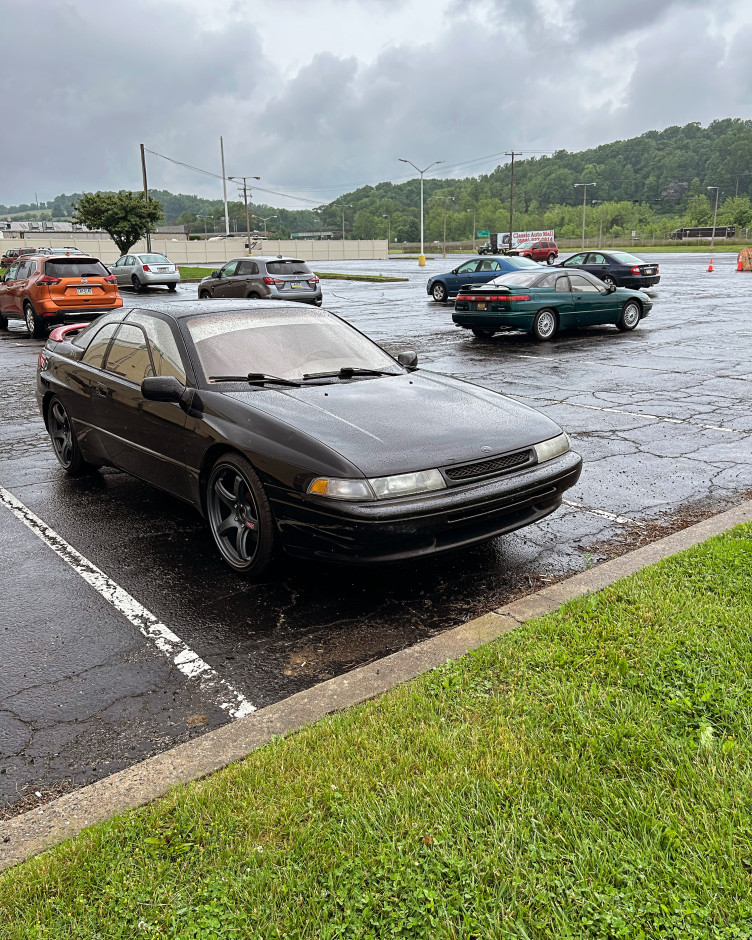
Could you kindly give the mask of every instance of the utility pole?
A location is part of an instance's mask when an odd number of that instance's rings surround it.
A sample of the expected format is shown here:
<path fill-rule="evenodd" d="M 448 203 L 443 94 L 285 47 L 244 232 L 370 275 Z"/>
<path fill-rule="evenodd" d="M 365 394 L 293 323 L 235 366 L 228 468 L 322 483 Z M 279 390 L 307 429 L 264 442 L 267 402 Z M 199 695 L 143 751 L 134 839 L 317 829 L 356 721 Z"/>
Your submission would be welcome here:
<path fill-rule="evenodd" d="M 247 236 L 247 254 L 251 255 L 251 240 L 250 221 L 248 199 L 249 190 L 247 184 L 247 179 L 253 179 L 258 180 L 261 176 L 239 176 L 237 177 L 231 176 L 227 178 L 236 181 L 242 179 L 243 183 L 242 189 L 244 198 Z"/>
<path fill-rule="evenodd" d="M 602 239 L 603 217 L 603 200 L 592 200 L 592 205 L 601 205 L 600 214 L 599 234 L 598 243 L 599 250 L 602 246 Z"/>
<path fill-rule="evenodd" d="M 345 235 L 345 214 L 344 210 L 348 207 L 352 207 L 352 204 L 334 204 L 338 207 L 342 209 L 342 237 L 343 245 L 344 247 Z"/>
<path fill-rule="evenodd" d="M 147 174 L 146 165 L 144 144 L 142 143 L 140 146 L 141 161 L 142 167 L 143 185 L 145 202 L 148 204 L 149 197 L 148 192 Z M 147 231 L 146 236 L 146 243 L 147 251 L 151 252 L 152 248 L 151 243 L 151 233 Z"/>
<path fill-rule="evenodd" d="M 229 236 L 229 219 L 226 182 L 224 153 L 223 144 L 223 137 L 220 136 L 221 163 L 223 187 L 224 213 L 225 217 L 225 232 L 226 236 Z"/>
<path fill-rule="evenodd" d="M 514 159 L 516 155 L 522 155 L 522 152 L 510 151 L 512 152 L 505 152 L 505 155 L 511 156 L 511 168 L 510 191 L 510 211 L 509 234 L 509 248 L 513 248 L 513 235 L 514 229 L 513 225 L 514 217 Z"/>
<path fill-rule="evenodd" d="M 444 196 L 444 208 L 443 231 L 443 257 L 446 258 L 446 229 L 447 209 L 448 201 L 454 201 L 455 197 L 448 197 Z"/>
<path fill-rule="evenodd" d="M 471 209 L 473 210 L 468 209 L 467 212 L 472 212 L 473 214 L 472 244 L 473 252 L 475 252 L 476 248 L 475 244 L 476 234 L 476 209 Z"/>
<path fill-rule="evenodd" d="M 585 245 L 585 225 L 586 203 L 587 187 L 598 185 L 595 183 L 577 183 L 573 185 L 575 188 L 580 187 L 584 187 L 583 200 L 583 208 L 582 229 L 581 250 L 584 251 Z"/>
<path fill-rule="evenodd" d="M 714 249 L 714 244 L 716 227 L 717 213 L 719 197 L 719 186 L 708 186 L 707 189 L 716 191 L 715 204 L 712 232 L 710 250 L 712 255 Z"/>

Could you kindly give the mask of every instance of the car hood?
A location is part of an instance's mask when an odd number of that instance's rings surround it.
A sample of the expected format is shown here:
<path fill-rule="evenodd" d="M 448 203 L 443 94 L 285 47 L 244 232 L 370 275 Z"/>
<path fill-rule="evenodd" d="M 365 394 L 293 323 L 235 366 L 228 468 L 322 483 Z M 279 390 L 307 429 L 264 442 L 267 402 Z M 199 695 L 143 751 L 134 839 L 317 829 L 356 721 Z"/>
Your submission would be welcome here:
<path fill-rule="evenodd" d="M 377 476 L 462 463 L 528 447 L 557 435 L 562 431 L 555 422 L 533 409 L 490 390 L 445 376 L 421 371 L 409 374 L 297 388 L 273 388 L 225 393 L 326 444 L 368 476 Z"/>

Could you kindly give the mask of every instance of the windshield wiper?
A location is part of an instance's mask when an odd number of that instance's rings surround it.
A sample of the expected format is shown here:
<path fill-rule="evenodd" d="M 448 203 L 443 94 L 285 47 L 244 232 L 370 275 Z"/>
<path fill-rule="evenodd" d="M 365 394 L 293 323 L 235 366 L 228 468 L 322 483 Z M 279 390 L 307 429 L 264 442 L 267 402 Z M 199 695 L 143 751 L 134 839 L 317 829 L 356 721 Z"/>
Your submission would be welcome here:
<path fill-rule="evenodd" d="M 249 373 L 243 376 L 234 376 L 230 375 L 224 376 L 209 376 L 209 381 L 218 382 L 246 382 L 250 384 L 272 384 L 296 387 L 300 387 L 300 383 L 298 382 L 262 373 Z"/>
<path fill-rule="evenodd" d="M 355 367 L 343 367 L 338 370 L 315 373 L 308 373 L 303 375 L 304 380 L 315 378 L 336 377 L 344 379 L 356 376 L 373 376 L 396 375 L 400 374 L 395 372 Z"/>

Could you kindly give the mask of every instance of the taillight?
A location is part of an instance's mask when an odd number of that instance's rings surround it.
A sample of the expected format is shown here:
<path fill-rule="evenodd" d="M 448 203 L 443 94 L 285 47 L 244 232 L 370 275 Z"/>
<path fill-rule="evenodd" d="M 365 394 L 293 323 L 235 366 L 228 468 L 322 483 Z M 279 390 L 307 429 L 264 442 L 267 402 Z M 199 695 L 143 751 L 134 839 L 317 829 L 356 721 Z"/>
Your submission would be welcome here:
<path fill-rule="evenodd" d="M 40 285 L 50 286 L 59 284 L 63 280 L 60 278 L 56 278 L 52 276 L 44 274 L 40 277 L 37 282 Z"/>
<path fill-rule="evenodd" d="M 500 299 L 505 299 L 511 301 L 528 301 L 531 299 L 530 295 L 519 294 L 521 295 L 510 295 L 505 298 L 497 298 Z"/>
<path fill-rule="evenodd" d="M 268 277 L 264 277 L 264 283 L 271 285 L 284 285 L 285 281 L 280 279 L 276 279 Z"/>
<path fill-rule="evenodd" d="M 175 264 L 174 267 L 175 272 L 178 272 L 179 274 L 179 268 L 177 264 Z"/>
<path fill-rule="evenodd" d="M 115 275 L 109 275 L 104 277 L 104 281 L 111 284 L 115 284 L 117 283 L 117 279 Z"/>
<path fill-rule="evenodd" d="M 635 275 L 639 275 L 642 273 L 640 267 L 638 266 L 633 266 L 631 269 L 631 273 Z"/>
<path fill-rule="evenodd" d="M 142 267 L 145 272 L 149 272 L 150 271 L 150 267 L 146 264 L 145 263 Z"/>
<path fill-rule="evenodd" d="M 45 352 L 40 352 L 38 356 L 38 369 L 41 371 L 45 371 L 48 365 L 48 360 L 44 353 Z"/>
<path fill-rule="evenodd" d="M 309 276 L 308 281 L 310 283 L 318 283 L 320 279 L 319 278 L 319 277 L 314 275 L 310 277 Z"/>

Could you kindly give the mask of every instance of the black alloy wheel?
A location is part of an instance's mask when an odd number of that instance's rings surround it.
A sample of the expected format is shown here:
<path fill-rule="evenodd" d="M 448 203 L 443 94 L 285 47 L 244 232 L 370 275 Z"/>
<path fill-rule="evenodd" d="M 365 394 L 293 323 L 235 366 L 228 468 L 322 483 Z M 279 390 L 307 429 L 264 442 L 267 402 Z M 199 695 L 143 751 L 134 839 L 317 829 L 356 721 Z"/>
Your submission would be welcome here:
<path fill-rule="evenodd" d="M 602 279 L 603 283 L 608 287 L 617 287 L 616 282 L 613 276 L 609 275 L 605 275 Z"/>
<path fill-rule="evenodd" d="M 492 329 L 476 327 L 472 327 L 471 329 L 474 336 L 479 339 L 489 339 L 493 336 L 495 331 Z"/>
<path fill-rule="evenodd" d="M 32 304 L 27 300 L 24 304 L 24 318 L 28 332 L 33 338 L 40 339 L 46 337 L 46 329 L 37 316 Z"/>
<path fill-rule="evenodd" d="M 435 302 L 442 303 L 446 302 L 448 298 L 448 293 L 445 285 L 441 282 L 436 282 L 432 288 L 432 295 Z"/>
<path fill-rule="evenodd" d="M 558 330 L 558 318 L 555 312 L 546 308 L 537 312 L 534 319 L 532 331 L 533 335 L 537 341 L 542 342 L 550 340 L 554 338 Z"/>
<path fill-rule="evenodd" d="M 82 456 L 70 418 L 62 402 L 57 398 L 52 398 L 49 404 L 47 414 L 47 427 L 57 459 L 66 472 L 71 476 L 77 476 L 92 469 L 92 465 L 88 464 Z"/>
<path fill-rule="evenodd" d="M 217 461 L 212 470 L 207 483 L 206 496 L 207 513 L 213 538 L 225 562 L 237 572 L 259 576 L 267 569 L 277 551 L 277 531 L 269 503 L 260 481 L 249 461 L 236 454 L 226 454 Z"/>
<path fill-rule="evenodd" d="M 617 326 L 620 331 L 629 331 L 634 330 L 639 323 L 641 316 L 641 308 L 639 303 L 634 300 L 630 300 L 624 306 L 621 317 L 617 323 Z"/>
<path fill-rule="evenodd" d="M 136 274 L 133 274 L 131 280 L 133 288 L 137 292 L 141 292 L 143 288 L 142 283 Z"/>

